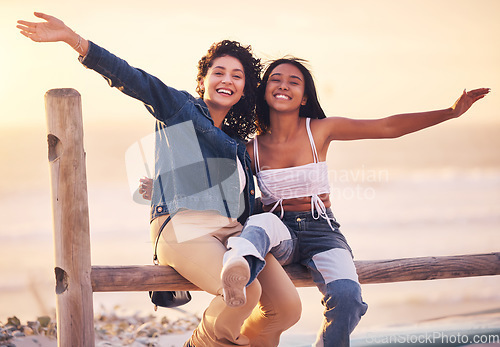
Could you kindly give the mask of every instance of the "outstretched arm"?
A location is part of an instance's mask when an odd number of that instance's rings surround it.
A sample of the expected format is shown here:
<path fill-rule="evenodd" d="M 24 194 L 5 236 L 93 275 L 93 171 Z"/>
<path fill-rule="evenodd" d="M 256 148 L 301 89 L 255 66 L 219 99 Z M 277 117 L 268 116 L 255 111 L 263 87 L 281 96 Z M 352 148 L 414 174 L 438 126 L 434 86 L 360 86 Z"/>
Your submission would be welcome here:
<path fill-rule="evenodd" d="M 46 21 L 42 22 L 31 22 L 20 20 L 18 22 L 17 28 L 21 30 L 21 34 L 36 42 L 65 42 L 78 52 L 80 55 L 85 56 L 88 50 L 89 45 L 88 41 L 72 30 L 57 18 L 43 13 L 35 12 L 34 15 Z"/>
<path fill-rule="evenodd" d="M 467 111 L 474 103 L 482 98 L 489 93 L 490 88 L 482 88 L 469 91 L 464 91 L 453 106 L 445 109 L 426 112 L 400 114 L 379 119 L 367 120 L 360 120 L 338 117 L 327 118 L 324 120 L 327 125 L 329 133 L 328 137 L 329 141 L 338 140 L 372 139 L 383 138 L 395 138 L 430 127 L 450 119 L 459 117 Z"/>
<path fill-rule="evenodd" d="M 65 42 L 76 50 L 81 56 L 79 60 L 84 66 L 101 74 L 108 82 L 110 86 L 115 87 L 125 94 L 143 102 L 147 108 L 157 119 L 164 121 L 174 116 L 190 96 L 185 92 L 179 91 L 166 85 L 159 79 L 143 70 L 131 66 L 125 61 L 92 42 L 85 39 L 73 31 L 60 20 L 55 17 L 46 14 L 35 12 L 35 16 L 45 21 L 39 22 L 18 21 L 17 28 L 21 29 L 21 34 L 36 42 Z"/>

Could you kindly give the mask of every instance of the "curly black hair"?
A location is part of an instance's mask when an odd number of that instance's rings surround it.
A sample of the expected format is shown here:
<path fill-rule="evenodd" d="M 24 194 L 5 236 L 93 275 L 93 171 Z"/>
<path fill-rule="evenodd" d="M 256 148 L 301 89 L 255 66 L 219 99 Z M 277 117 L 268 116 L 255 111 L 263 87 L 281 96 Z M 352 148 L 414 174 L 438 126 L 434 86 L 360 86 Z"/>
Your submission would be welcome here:
<path fill-rule="evenodd" d="M 215 59 L 224 56 L 230 56 L 238 59 L 244 68 L 245 78 L 244 96 L 230 109 L 223 123 L 222 130 L 232 137 L 237 137 L 243 140 L 247 140 L 256 130 L 256 117 L 255 108 L 257 87 L 260 82 L 260 76 L 262 68 L 260 60 L 253 56 L 251 46 L 242 46 L 239 42 L 227 40 L 212 44 L 206 55 L 199 59 L 197 80 L 198 84 L 196 90 L 202 99 L 205 91 L 200 88 L 199 83 L 207 74 Z"/>
<path fill-rule="evenodd" d="M 257 90 L 256 110 L 257 116 L 257 129 L 259 134 L 263 134 L 268 132 L 270 127 L 269 107 L 265 99 L 265 93 L 267 85 L 271 72 L 278 66 L 284 64 L 290 64 L 298 68 L 303 74 L 305 81 L 305 89 L 304 93 L 307 98 L 306 104 L 301 106 L 299 112 L 299 117 L 312 118 L 327 118 L 319 103 L 316 89 L 313 77 L 310 71 L 305 65 L 307 61 L 299 58 L 287 56 L 270 62 L 267 67 L 261 82 Z"/>

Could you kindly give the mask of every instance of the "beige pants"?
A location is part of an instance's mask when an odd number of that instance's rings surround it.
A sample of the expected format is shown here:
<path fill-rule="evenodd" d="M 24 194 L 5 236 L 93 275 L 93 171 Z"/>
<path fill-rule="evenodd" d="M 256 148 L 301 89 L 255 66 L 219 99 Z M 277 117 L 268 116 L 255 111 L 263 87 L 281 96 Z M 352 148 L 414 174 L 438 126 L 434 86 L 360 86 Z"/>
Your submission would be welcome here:
<path fill-rule="evenodd" d="M 301 311 L 301 302 L 295 287 L 281 266 L 271 254 L 266 257 L 266 265 L 256 280 L 247 287 L 247 303 L 241 307 L 233 308 L 227 306 L 223 300 L 220 275 L 222 268 L 223 256 L 227 249 L 225 245 L 228 238 L 239 234 L 242 228 L 240 224 L 232 227 L 222 228 L 215 232 L 182 242 L 178 242 L 171 223 L 168 223 L 162 233 L 158 246 L 158 257 L 161 264 L 171 266 L 184 277 L 201 289 L 216 296 L 206 310 L 199 325 L 192 334 L 191 343 L 198 347 L 225 346 L 278 346 L 280 334 L 296 323 L 300 317 Z M 151 238 L 155 241 L 160 226 L 167 217 L 162 216 L 155 219 L 151 224 Z"/>

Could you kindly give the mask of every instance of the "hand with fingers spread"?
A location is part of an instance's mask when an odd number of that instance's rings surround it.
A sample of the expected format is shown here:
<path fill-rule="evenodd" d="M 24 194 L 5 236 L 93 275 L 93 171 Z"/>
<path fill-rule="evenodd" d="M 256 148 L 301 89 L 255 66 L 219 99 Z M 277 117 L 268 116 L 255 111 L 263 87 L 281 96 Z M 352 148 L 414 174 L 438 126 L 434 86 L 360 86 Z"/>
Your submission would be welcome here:
<path fill-rule="evenodd" d="M 68 33 L 73 31 L 63 23 L 63 22 L 55 17 L 41 13 L 35 11 L 34 15 L 37 17 L 45 20 L 45 22 L 31 22 L 20 20 L 18 22 L 17 28 L 21 30 L 21 34 L 36 42 L 51 42 L 64 41 L 68 38 Z"/>
<path fill-rule="evenodd" d="M 73 47 L 79 54 L 84 55 L 86 54 L 88 47 L 88 41 L 84 39 L 64 24 L 64 22 L 55 17 L 39 12 L 34 12 L 35 16 L 44 20 L 44 22 L 32 22 L 21 20 L 17 21 L 17 28 L 21 30 L 21 34 L 35 42 L 64 42 Z"/>
<path fill-rule="evenodd" d="M 485 96 L 490 92 L 490 88 L 481 88 L 468 91 L 464 90 L 463 94 L 459 98 L 454 104 L 452 108 L 456 115 L 458 117 L 465 113 L 475 102 L 481 99 Z"/>

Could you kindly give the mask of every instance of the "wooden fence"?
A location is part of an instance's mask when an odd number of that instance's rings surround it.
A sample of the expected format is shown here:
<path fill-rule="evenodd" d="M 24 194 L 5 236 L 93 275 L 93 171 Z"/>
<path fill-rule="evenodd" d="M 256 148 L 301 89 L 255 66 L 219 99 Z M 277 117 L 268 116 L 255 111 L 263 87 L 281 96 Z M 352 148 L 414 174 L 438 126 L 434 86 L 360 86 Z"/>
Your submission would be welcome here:
<path fill-rule="evenodd" d="M 73 89 L 53 89 L 46 93 L 45 98 L 48 132 L 48 157 L 51 170 L 51 185 L 54 223 L 55 269 L 57 304 L 56 309 L 58 342 L 58 346 L 94 346 L 93 292 L 167 290 L 200 290 L 168 266 L 92 266 L 90 256 L 90 238 L 85 159 L 83 144 L 83 131 L 81 101 L 80 93 Z M 361 283 L 379 283 L 495 275 L 500 275 L 500 252 L 495 253 L 454 256 L 430 257 L 355 262 Z M 290 265 L 284 267 L 296 286 L 314 286 L 311 278 L 303 266 L 297 265 Z"/>

